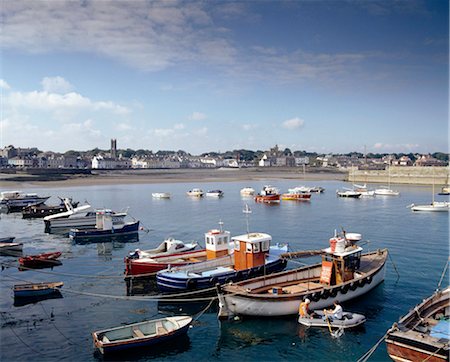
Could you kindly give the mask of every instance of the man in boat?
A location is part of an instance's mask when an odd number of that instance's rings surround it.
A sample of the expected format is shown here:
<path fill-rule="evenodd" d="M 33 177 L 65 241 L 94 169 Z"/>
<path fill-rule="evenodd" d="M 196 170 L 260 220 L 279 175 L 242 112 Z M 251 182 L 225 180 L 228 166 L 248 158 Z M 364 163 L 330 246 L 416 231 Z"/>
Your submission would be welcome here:
<path fill-rule="evenodd" d="M 332 320 L 336 320 L 334 319 L 341 320 L 343 317 L 343 309 L 338 300 L 335 300 L 334 303 L 334 309 L 326 310 L 324 311 L 327 319 L 331 317 Z"/>
<path fill-rule="evenodd" d="M 302 318 L 313 318 L 314 312 L 310 311 L 309 308 L 310 300 L 307 298 L 300 304 L 299 309 L 299 317 Z"/>

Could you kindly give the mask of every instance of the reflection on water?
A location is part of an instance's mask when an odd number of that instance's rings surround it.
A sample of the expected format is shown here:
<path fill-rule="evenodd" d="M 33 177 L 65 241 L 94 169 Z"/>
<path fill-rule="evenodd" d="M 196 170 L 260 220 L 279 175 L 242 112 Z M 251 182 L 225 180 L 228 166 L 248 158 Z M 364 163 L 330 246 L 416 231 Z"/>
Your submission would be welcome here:
<path fill-rule="evenodd" d="M 58 299 L 63 298 L 63 296 L 59 290 L 55 290 L 53 293 L 45 295 L 40 296 L 22 297 L 15 297 L 14 300 L 14 307 L 19 307 L 40 302 L 45 300 L 54 299 Z"/>

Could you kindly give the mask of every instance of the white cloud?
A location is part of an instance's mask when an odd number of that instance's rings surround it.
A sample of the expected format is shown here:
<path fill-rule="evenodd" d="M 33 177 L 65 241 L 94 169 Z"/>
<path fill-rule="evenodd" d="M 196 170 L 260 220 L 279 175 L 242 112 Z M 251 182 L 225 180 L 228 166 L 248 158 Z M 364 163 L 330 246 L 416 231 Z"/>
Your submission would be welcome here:
<path fill-rule="evenodd" d="M 292 130 L 300 128 L 304 125 L 304 120 L 297 117 L 285 121 L 282 123 L 282 127 L 288 129 L 288 130 Z"/>
<path fill-rule="evenodd" d="M 187 118 L 190 120 L 199 121 L 204 120 L 208 117 L 206 115 L 200 112 L 194 112 Z"/>
<path fill-rule="evenodd" d="M 185 128 L 184 124 L 180 123 L 179 124 L 175 124 L 174 127 L 175 130 L 181 130 Z"/>
<path fill-rule="evenodd" d="M 119 123 L 117 124 L 116 124 L 115 128 L 117 129 L 115 130 L 122 131 L 128 131 L 133 129 L 133 128 L 130 124 L 126 123 Z"/>
<path fill-rule="evenodd" d="M 393 153 L 402 152 L 406 153 L 413 152 L 419 152 L 420 144 L 413 144 L 407 143 L 403 144 L 401 143 L 395 144 L 391 144 L 378 142 L 373 145 L 373 148 L 377 151 L 375 152 L 386 153 Z"/>
<path fill-rule="evenodd" d="M 73 85 L 71 84 L 63 78 L 59 76 L 55 77 L 44 77 L 41 82 L 43 90 L 50 93 L 67 93 L 73 90 Z"/>
<path fill-rule="evenodd" d="M 203 128 L 198 129 L 194 131 L 194 135 L 195 134 L 199 136 L 203 136 L 207 135 L 208 131 L 208 128 L 207 127 L 203 127 Z"/>
<path fill-rule="evenodd" d="M 243 130 L 248 131 L 252 130 L 258 127 L 256 126 L 258 125 L 250 124 L 242 124 L 241 127 Z"/>
<path fill-rule="evenodd" d="M 110 101 L 94 101 L 78 93 L 72 92 L 65 94 L 50 93 L 46 91 L 32 91 L 30 92 L 12 92 L 5 100 L 5 104 L 17 108 L 23 107 L 24 108 L 37 109 L 47 111 L 56 111 L 65 109 L 78 110 L 85 110 L 98 111 L 105 110 L 120 114 L 126 114 L 130 112 L 126 107 L 114 103 Z"/>
<path fill-rule="evenodd" d="M 0 89 L 9 90 L 11 89 L 10 85 L 4 80 L 2 79 L 0 79 Z"/>

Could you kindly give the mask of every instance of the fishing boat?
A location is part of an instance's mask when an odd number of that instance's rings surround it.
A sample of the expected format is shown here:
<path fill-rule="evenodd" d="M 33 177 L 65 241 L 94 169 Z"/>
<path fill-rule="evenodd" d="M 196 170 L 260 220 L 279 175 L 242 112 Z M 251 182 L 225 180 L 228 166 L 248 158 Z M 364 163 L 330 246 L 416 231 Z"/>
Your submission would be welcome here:
<path fill-rule="evenodd" d="M 171 198 L 171 194 L 167 192 L 159 192 L 155 193 L 152 193 L 152 197 L 156 199 L 169 199 Z"/>
<path fill-rule="evenodd" d="M 350 198 L 359 198 L 362 196 L 361 192 L 356 191 L 352 189 L 344 189 L 342 190 L 337 190 L 336 192 L 337 196 L 341 197 Z"/>
<path fill-rule="evenodd" d="M 123 350 L 147 347 L 168 341 L 179 336 L 186 334 L 193 319 L 188 316 L 174 316 L 125 325 L 118 327 L 97 331 L 92 333 L 94 345 L 102 354 L 106 354 L 114 352 L 118 352 Z"/>
<path fill-rule="evenodd" d="M 63 286 L 63 282 L 43 282 L 39 283 L 17 284 L 13 286 L 14 297 L 20 298 L 49 295 L 57 291 Z"/>
<path fill-rule="evenodd" d="M 255 190 L 251 187 L 245 187 L 240 190 L 241 197 L 242 196 L 253 196 L 255 194 Z"/>
<path fill-rule="evenodd" d="M 209 197 L 214 197 L 218 198 L 223 197 L 224 194 L 223 191 L 219 190 L 209 190 L 211 191 L 207 191 L 206 196 Z"/>
<path fill-rule="evenodd" d="M 314 193 L 322 193 L 326 190 L 322 187 L 318 186 L 314 186 L 309 188 L 309 192 Z"/>
<path fill-rule="evenodd" d="M 197 188 L 195 188 L 187 192 L 188 197 L 189 196 L 196 197 L 201 197 L 205 194 L 204 193 L 201 189 Z"/>
<path fill-rule="evenodd" d="M 385 272 L 385 265 L 388 254 L 387 249 L 362 254 L 363 249 L 356 244 L 363 238 L 359 233 L 336 233 L 330 240 L 330 246 L 320 251 L 322 255 L 322 262 L 282 272 L 225 285 L 218 288 L 219 302 L 219 318 L 225 318 L 235 315 L 245 315 L 271 317 L 278 316 L 296 315 L 301 302 L 307 298 L 311 301 L 310 308 L 319 310 L 331 306 L 336 299 L 343 302 L 356 298 L 372 290 L 384 280 Z"/>
<path fill-rule="evenodd" d="M 67 208 L 67 211 L 57 214 L 44 217 L 45 228 L 45 232 L 49 233 L 56 232 L 66 231 L 72 228 L 85 229 L 94 228 L 96 224 L 96 213 L 89 204 L 82 205 L 74 208 L 66 199 L 65 204 Z M 114 212 L 112 215 L 113 224 L 122 224 L 124 219 L 127 215 L 127 212 Z"/>
<path fill-rule="evenodd" d="M 23 243 L 6 242 L 2 242 L 1 244 L 0 242 L 0 255 L 12 256 L 16 256 L 22 253 L 23 247 Z"/>
<path fill-rule="evenodd" d="M 279 203 L 281 198 L 281 196 L 279 190 L 273 186 L 267 185 L 268 186 L 264 186 L 260 193 L 259 193 L 255 196 L 255 200 L 256 202 L 269 203 Z"/>
<path fill-rule="evenodd" d="M 437 194 L 440 195 L 450 195 L 450 186 L 444 186 L 440 189 L 442 190 Z"/>
<path fill-rule="evenodd" d="M 52 267 L 56 265 L 61 265 L 61 262 L 57 259 L 63 254 L 60 252 L 51 252 L 49 253 L 45 253 L 20 257 L 18 261 L 20 266 L 25 268 L 29 268 L 33 269 L 38 268 Z"/>
<path fill-rule="evenodd" d="M 205 235 L 207 259 L 206 261 L 160 271 L 156 275 L 158 288 L 163 292 L 177 292 L 198 290 L 199 291 L 213 287 L 217 284 L 222 284 L 234 281 L 243 280 L 253 276 L 264 275 L 282 270 L 286 267 L 287 261 L 279 257 L 281 253 L 287 252 L 287 245 L 281 245 L 269 246 L 272 239 L 270 235 L 263 233 L 250 233 L 230 238 L 230 231 L 223 231 L 221 222 L 220 229 L 209 230 Z"/>
<path fill-rule="evenodd" d="M 309 201 L 311 198 L 311 193 L 302 189 L 298 187 L 295 188 L 289 189 L 288 188 L 288 193 L 285 193 L 281 195 L 281 199 L 283 200 L 304 201 Z"/>
<path fill-rule="evenodd" d="M 366 320 L 365 316 L 361 314 L 349 312 L 343 312 L 342 319 L 337 319 L 329 317 L 325 312 L 320 310 L 315 310 L 312 317 L 299 317 L 298 322 L 303 325 L 309 327 L 323 327 L 327 328 L 334 327 L 341 329 L 354 328 L 363 324 Z"/>
<path fill-rule="evenodd" d="M 172 238 L 168 238 L 161 243 L 158 248 L 147 250 L 143 250 L 137 249 L 129 254 L 124 260 L 125 264 L 125 272 L 126 276 L 139 276 L 151 274 L 161 270 L 165 269 L 170 265 L 184 265 L 191 262 L 202 260 L 206 255 L 205 249 L 199 250 L 193 250 L 198 246 L 197 242 L 187 243 Z"/>
<path fill-rule="evenodd" d="M 19 191 L 5 191 L 0 193 L 0 204 L 7 207 L 9 212 L 20 211 L 24 207 L 30 205 L 35 205 L 43 203 L 51 197 L 49 196 L 40 196 L 35 193 L 26 193 Z"/>
<path fill-rule="evenodd" d="M 450 306 L 450 286 L 442 290 L 438 290 L 413 308 L 395 324 L 392 327 L 387 333 L 385 340 L 389 356 L 395 361 L 428 361 L 433 362 L 449 360 L 449 328 Z"/>
<path fill-rule="evenodd" d="M 96 221 L 95 228 L 89 229 L 71 229 L 69 233 L 69 238 L 76 242 L 104 240 L 119 239 L 122 237 L 138 233 L 139 227 L 139 221 L 134 220 L 130 222 L 126 222 L 122 217 L 121 222 L 113 222 L 114 212 L 108 209 L 96 210 Z"/>
<path fill-rule="evenodd" d="M 50 205 L 42 204 L 25 206 L 22 210 L 22 216 L 25 220 L 25 218 L 42 218 L 46 216 L 52 215 L 68 211 L 67 207 L 63 199 L 61 199 L 61 203 L 58 205 Z M 70 198 L 66 200 L 71 204 L 73 208 L 77 207 L 79 203 L 77 202 L 73 202 Z"/>

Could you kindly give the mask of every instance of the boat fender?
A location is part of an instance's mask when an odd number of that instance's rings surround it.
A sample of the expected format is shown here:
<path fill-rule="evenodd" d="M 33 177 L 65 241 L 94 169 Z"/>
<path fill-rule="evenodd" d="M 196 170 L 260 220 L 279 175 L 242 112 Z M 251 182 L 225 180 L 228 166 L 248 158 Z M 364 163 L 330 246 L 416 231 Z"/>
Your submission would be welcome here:
<path fill-rule="evenodd" d="M 334 298 L 335 297 L 337 296 L 338 290 L 341 288 L 339 287 L 335 287 L 337 288 L 333 288 L 330 292 L 330 296 Z"/>
<path fill-rule="evenodd" d="M 321 295 L 321 299 L 327 299 L 330 295 L 330 291 L 328 289 L 324 289 Z"/>
<path fill-rule="evenodd" d="M 315 302 L 319 301 L 320 299 L 320 294 L 321 294 L 320 292 L 316 292 L 316 293 L 311 294 L 311 298 L 310 299 Z"/>
<path fill-rule="evenodd" d="M 218 279 L 217 277 L 213 277 L 209 279 L 209 283 L 214 286 L 218 283 Z"/>
<path fill-rule="evenodd" d="M 341 290 L 341 294 L 345 294 L 347 293 L 349 289 L 349 285 L 347 284 L 343 286 L 342 286 Z"/>
<path fill-rule="evenodd" d="M 356 282 L 352 282 L 350 285 L 350 290 L 355 291 L 358 287 L 358 283 Z"/>
<path fill-rule="evenodd" d="M 371 277 L 373 276 L 369 276 L 365 279 L 367 279 L 367 283 L 370 284 L 371 283 L 373 278 Z"/>
<path fill-rule="evenodd" d="M 188 279 L 186 284 L 187 284 L 188 289 L 195 289 L 197 285 L 197 280 L 193 279 Z"/>
<path fill-rule="evenodd" d="M 239 280 L 242 280 L 243 279 L 243 275 L 242 271 L 238 271 L 236 274 L 236 278 Z"/>
<path fill-rule="evenodd" d="M 231 277 L 227 277 L 225 280 L 225 284 L 229 284 L 229 283 L 233 282 L 233 278 Z"/>

